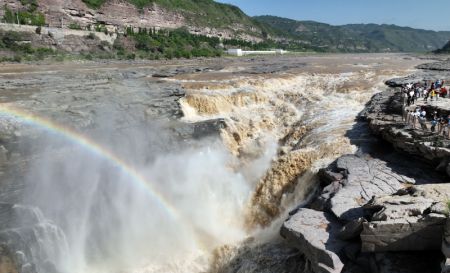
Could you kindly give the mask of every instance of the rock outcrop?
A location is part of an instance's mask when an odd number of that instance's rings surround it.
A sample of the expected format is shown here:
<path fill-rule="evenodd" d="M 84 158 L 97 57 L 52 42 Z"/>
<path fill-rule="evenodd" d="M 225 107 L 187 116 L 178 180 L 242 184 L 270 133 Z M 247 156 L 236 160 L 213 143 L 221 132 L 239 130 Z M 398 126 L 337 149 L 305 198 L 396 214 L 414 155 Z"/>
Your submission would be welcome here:
<path fill-rule="evenodd" d="M 413 185 L 425 180 L 436 181 L 431 178 L 418 177 L 399 166 L 392 168 L 388 167 L 391 163 L 378 159 L 353 155 L 340 157 L 330 168 L 321 170 L 322 182 L 326 185 L 321 193 L 310 205 L 310 209 L 298 209 L 282 226 L 281 233 L 292 245 L 297 247 L 311 264 L 326 265 L 313 268 L 313 272 L 422 272 L 411 269 L 404 271 L 405 267 L 403 260 L 411 259 L 419 251 L 440 251 L 448 213 L 447 202 L 450 197 L 450 186 L 443 184 Z M 391 252 L 406 253 L 399 256 L 388 254 Z M 403 264 L 401 270 L 398 264 Z"/>
<path fill-rule="evenodd" d="M 321 170 L 321 175 L 325 185 L 320 195 L 312 202 L 311 207 L 321 210 L 330 210 L 342 223 L 349 223 L 367 215 L 362 207 L 375 196 L 392 194 L 404 188 L 416 183 L 415 170 L 406 168 L 403 166 L 395 166 L 395 171 L 389 162 L 367 156 L 346 155 L 341 157 L 333 164 L 329 168 Z"/>
<path fill-rule="evenodd" d="M 223 273 L 234 273 L 238 272 L 259 273 L 290 273 L 295 272 L 312 273 L 305 262 L 303 255 L 298 250 L 282 241 L 278 242 L 278 241 L 255 246 L 250 243 L 245 243 L 237 248 L 229 247 L 222 247 L 214 251 L 213 256 L 212 269 L 208 272 Z"/>
<path fill-rule="evenodd" d="M 412 128 L 412 126 L 406 123 L 405 119 L 407 114 L 402 112 L 403 99 L 400 92 L 385 91 L 374 96 L 362 115 L 368 122 L 370 128 L 374 134 L 379 136 L 383 139 L 392 144 L 395 149 L 409 154 L 415 156 L 420 160 L 424 160 L 445 172 L 447 169 L 450 156 L 450 141 L 444 137 L 428 130 L 420 130 Z M 447 116 L 450 112 L 450 106 L 444 102 L 441 104 L 437 103 L 429 104 L 418 104 L 418 106 L 426 110 L 430 119 L 433 112 L 437 111 L 439 115 Z"/>
<path fill-rule="evenodd" d="M 334 194 L 330 201 L 330 210 L 343 222 L 350 222 L 364 216 L 364 213 L 361 206 L 368 202 L 374 196 L 382 194 L 390 194 L 395 192 L 406 184 L 415 183 L 414 179 L 410 177 L 399 175 L 386 166 L 386 162 L 380 160 L 349 155 L 342 157 L 337 160 L 337 170 L 344 170 L 346 177 L 345 181 L 336 181 L 332 183 L 344 184 L 342 188 Z"/>
<path fill-rule="evenodd" d="M 363 223 L 363 230 L 361 234 L 362 248 L 362 252 L 412 251 L 440 250 L 444 225 L 446 221 L 448 213 L 446 202 L 450 193 L 450 186 L 436 185 L 432 184 L 407 188 L 393 195 L 381 196 L 375 198 L 363 207 L 370 211 L 375 211 L 370 218 L 370 222 Z"/>
<path fill-rule="evenodd" d="M 419 67 L 433 67 L 433 70 L 420 70 L 412 74 L 405 77 L 401 77 L 388 80 L 384 83 L 388 86 L 393 87 L 400 87 L 406 84 L 416 82 L 423 82 L 424 80 L 429 81 L 434 81 L 437 79 L 442 79 L 448 82 L 450 78 L 450 67 L 446 67 L 446 71 L 440 71 L 438 63 L 437 64 L 433 63 L 434 64 L 425 64 L 417 66 Z"/>
<path fill-rule="evenodd" d="M 450 272 L 450 225 L 447 220 L 449 212 L 448 203 L 450 199 L 450 184 L 445 184 L 449 178 L 440 175 L 435 171 L 449 171 L 450 141 L 432 132 L 416 129 L 406 124 L 403 109 L 403 98 L 400 92 L 390 90 L 375 95 L 360 116 L 362 121 L 366 121 L 373 134 L 390 143 L 398 151 L 395 156 L 380 155 L 377 151 L 375 157 L 367 154 L 351 155 L 342 156 L 327 168 L 320 170 L 319 174 L 323 188 L 321 193 L 305 208 L 294 211 L 281 228 L 281 233 L 290 243 L 298 248 L 312 264 L 322 265 L 325 258 L 327 267 L 319 266 L 311 269 L 315 272 L 440 272 L 441 250 L 447 259 L 442 264 L 442 272 Z M 450 104 L 442 100 L 429 105 L 421 104 L 429 114 L 437 110 L 442 115 L 450 115 Z M 420 77 L 416 75 L 402 79 L 396 79 L 386 83 L 391 86 L 398 86 Z M 421 265 L 425 263 L 429 263 L 428 268 Z M 415 157 L 404 157 L 405 153 Z"/>
<path fill-rule="evenodd" d="M 335 218 L 329 213 L 317 211 L 309 209 L 301 209 L 289 218 L 283 225 L 281 229 L 281 234 L 286 240 L 290 242 L 302 252 L 311 263 L 313 272 L 334 273 L 338 273 L 342 271 L 344 265 L 341 257 L 343 250 L 347 243 L 337 238 L 336 234 L 340 231 L 341 226 Z"/>
<path fill-rule="evenodd" d="M 440 75 L 444 74 L 444 75 L 448 72 L 446 71 L 450 71 L 450 60 L 444 56 L 444 60 L 439 61 L 435 62 L 426 63 L 418 66 L 416 67 L 418 68 L 425 72 L 434 71 L 438 71 Z"/>
<path fill-rule="evenodd" d="M 414 185 L 425 181 L 436 182 L 444 181 L 424 172 L 418 173 L 414 170 L 420 167 L 412 163 L 410 168 L 379 158 L 373 158 L 367 155 L 345 155 L 327 168 L 320 171 L 320 176 L 324 187 L 321 193 L 307 207 L 292 212 L 290 217 L 283 224 L 280 233 L 291 245 L 296 247 L 310 264 L 313 272 L 424 272 L 421 266 L 406 266 L 409 259 L 417 259 L 419 251 L 438 252 L 441 247 L 443 234 L 448 212 L 446 201 L 450 198 L 450 187 L 445 184 Z M 440 261 L 426 255 L 419 259 L 431 259 L 436 266 Z"/>

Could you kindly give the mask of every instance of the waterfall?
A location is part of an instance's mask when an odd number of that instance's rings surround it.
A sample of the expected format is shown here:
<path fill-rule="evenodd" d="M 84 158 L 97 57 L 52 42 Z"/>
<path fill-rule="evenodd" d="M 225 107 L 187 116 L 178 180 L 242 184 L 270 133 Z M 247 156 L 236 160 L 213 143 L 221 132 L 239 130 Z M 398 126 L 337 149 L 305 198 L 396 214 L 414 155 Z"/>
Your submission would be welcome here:
<path fill-rule="evenodd" d="M 185 139 L 172 126 L 172 121 L 128 122 L 134 117 L 139 117 L 139 111 L 122 119 L 123 107 L 91 109 L 101 119 L 88 124 L 104 124 L 101 128 L 89 128 L 74 132 L 55 129 L 65 127 L 40 121 L 48 127 L 39 130 L 39 137 L 30 137 L 24 145 L 31 145 L 33 153 L 23 170 L 25 188 L 17 205 L 0 204 L 0 219 L 11 219 L 0 222 L 0 238 L 7 243 L 8 255 L 25 273 L 104 273 L 108 272 L 141 273 L 180 273 L 231 272 L 243 258 L 256 259 L 239 272 L 252 272 L 258 262 L 273 258 L 292 265 L 284 271 L 305 269 L 295 250 L 285 247 L 277 238 L 279 226 L 289 211 L 308 199 L 317 188 L 316 170 L 343 154 L 355 152 L 355 147 L 347 133 L 355 124 L 355 118 L 373 94 L 383 89 L 383 81 L 403 69 L 380 68 L 378 62 L 345 74 L 341 71 L 320 73 L 305 71 L 263 75 L 197 79 L 179 77 L 165 80 L 182 86 L 187 93 L 178 103 L 184 115 L 181 121 L 188 125 L 220 120 L 221 127 L 213 128 L 217 133 L 201 138 Z M 124 120 L 123 127 L 117 128 L 111 120 Z M 19 124 L 25 130 L 32 130 L 33 124 Z M 11 120 L 15 127 L 21 120 Z"/>

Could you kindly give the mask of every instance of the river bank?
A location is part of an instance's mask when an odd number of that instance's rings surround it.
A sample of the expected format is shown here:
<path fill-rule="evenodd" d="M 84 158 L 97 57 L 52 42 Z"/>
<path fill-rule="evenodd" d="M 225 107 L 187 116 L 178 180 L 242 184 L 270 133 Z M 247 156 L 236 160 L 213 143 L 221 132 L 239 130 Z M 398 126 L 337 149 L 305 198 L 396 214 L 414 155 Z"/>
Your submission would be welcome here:
<path fill-rule="evenodd" d="M 306 206 L 294 211 L 281 228 L 281 235 L 296 246 L 310 263 L 312 272 L 448 272 L 448 203 L 450 196 L 450 190 L 447 165 L 449 159 L 448 138 L 427 130 L 415 129 L 405 120 L 404 99 L 402 93 L 396 87 L 406 82 L 414 82 L 433 79 L 441 79 L 448 80 L 447 69 L 448 64 L 444 62 L 419 66 L 422 70 L 406 77 L 385 81 L 392 89 L 374 95 L 359 116 L 360 123 L 365 124 L 378 139 L 378 144 L 362 145 L 356 154 L 343 156 L 326 168 L 319 171 L 323 188 L 319 194 Z M 435 110 L 441 115 L 448 115 L 449 107 L 447 98 L 442 98 L 438 102 L 416 103 L 431 115 Z"/>

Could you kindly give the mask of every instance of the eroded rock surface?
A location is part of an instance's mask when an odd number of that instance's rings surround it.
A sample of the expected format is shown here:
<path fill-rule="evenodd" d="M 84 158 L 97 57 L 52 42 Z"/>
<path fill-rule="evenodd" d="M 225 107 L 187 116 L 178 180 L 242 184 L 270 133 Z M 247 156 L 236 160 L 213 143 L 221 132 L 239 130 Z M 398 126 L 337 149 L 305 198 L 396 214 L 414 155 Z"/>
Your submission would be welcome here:
<path fill-rule="evenodd" d="M 215 251 L 214 258 L 213 267 L 210 272 L 225 273 L 271 273 L 275 272 L 280 273 L 290 273 L 295 272 L 312 273 L 308 267 L 303 254 L 301 254 L 298 250 L 284 242 L 277 242 L 279 241 L 259 245 L 245 244 L 236 249 L 227 247 L 222 247 Z"/>
<path fill-rule="evenodd" d="M 335 166 L 332 170 L 326 171 L 335 177 L 340 178 L 339 174 L 343 176 L 342 179 L 331 182 L 324 190 L 318 200 L 318 202 L 327 203 L 327 207 L 343 222 L 350 222 L 364 216 L 364 211 L 362 207 L 365 204 L 374 196 L 382 194 L 391 194 L 402 188 L 406 185 L 415 183 L 414 178 L 394 172 L 388 165 L 388 163 L 380 160 L 368 157 L 362 157 L 355 155 L 347 155 L 338 159 Z"/>
<path fill-rule="evenodd" d="M 445 71 L 450 71 L 450 61 L 448 58 L 445 60 L 441 60 L 436 62 L 432 62 L 419 65 L 416 67 L 423 70 L 427 70 L 438 71 L 442 74 L 443 73 L 445 73 Z"/>
<path fill-rule="evenodd" d="M 439 250 L 441 245 L 443 230 L 448 214 L 448 209 L 446 203 L 450 188 L 446 183 L 442 185 L 425 185 L 413 187 L 400 191 L 394 195 L 380 196 L 375 198 L 365 205 L 365 209 L 376 211 L 371 217 L 370 222 L 363 224 L 363 232 L 361 233 L 362 247 L 363 252 L 407 251 Z"/>
<path fill-rule="evenodd" d="M 322 272 L 337 273 L 341 272 L 344 265 L 341 258 L 343 250 L 347 243 L 336 238 L 336 234 L 340 231 L 341 226 L 333 216 L 327 213 L 308 209 L 301 209 L 289 218 L 283 225 L 281 229 L 281 235 L 289 242 L 302 252 L 310 262 L 314 272 Z"/>
<path fill-rule="evenodd" d="M 347 155 L 340 158 L 328 168 L 320 171 L 321 179 L 325 186 L 321 194 L 309 206 L 320 211 L 300 209 L 284 223 L 281 232 L 288 241 L 299 249 L 311 263 L 317 262 L 321 256 L 316 255 L 314 251 L 321 251 L 320 254 L 339 258 L 343 266 L 341 271 L 329 271 L 332 269 L 313 268 L 313 272 L 438 272 L 442 237 L 448 213 L 447 200 L 449 200 L 450 188 L 447 184 L 421 184 L 425 181 L 446 181 L 426 172 L 427 168 L 418 173 L 419 165 L 412 163 L 406 168 L 399 163 L 395 164 L 389 160 L 362 155 Z M 435 263 L 429 266 L 429 271 L 422 271 L 428 258 Z M 427 256 L 419 251 L 434 251 L 438 257 Z M 416 259 L 413 267 L 407 264 L 408 259 Z M 335 245 L 331 244 L 329 248 L 327 242 L 339 242 Z M 331 250 L 336 256 L 329 254 L 326 250 Z M 393 157 L 397 162 L 402 158 Z M 321 224 L 326 228 L 320 230 Z M 445 244 L 441 248 L 448 248 Z"/>
<path fill-rule="evenodd" d="M 372 132 L 392 144 L 394 148 L 415 156 L 421 160 L 424 160 L 444 170 L 445 171 L 450 155 L 450 140 L 428 130 L 423 130 L 415 129 L 405 122 L 402 112 L 402 106 L 403 100 L 400 92 L 396 92 L 387 91 L 374 96 L 363 114 L 368 121 Z M 441 115 L 449 115 L 450 105 L 442 104 L 436 105 L 421 105 L 429 114 L 436 111 Z M 443 166 L 439 167 L 440 163 Z"/>

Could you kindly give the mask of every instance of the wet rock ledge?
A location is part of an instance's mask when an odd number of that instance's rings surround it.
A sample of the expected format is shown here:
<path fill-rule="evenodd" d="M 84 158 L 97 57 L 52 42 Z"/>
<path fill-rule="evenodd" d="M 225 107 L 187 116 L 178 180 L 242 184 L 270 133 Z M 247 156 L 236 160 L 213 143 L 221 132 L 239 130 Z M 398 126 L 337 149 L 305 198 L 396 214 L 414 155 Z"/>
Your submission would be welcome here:
<path fill-rule="evenodd" d="M 450 224 L 449 217 L 450 185 L 450 141 L 430 132 L 409 128 L 402 120 L 402 94 L 392 90 L 375 95 L 361 114 L 361 122 L 367 122 L 372 133 L 379 137 L 383 152 L 375 148 L 370 154 L 361 153 L 342 156 L 329 166 L 319 172 L 322 190 L 310 204 L 291 212 L 289 217 L 282 226 L 280 232 L 287 242 L 298 249 L 308 261 L 310 271 L 316 273 L 385 273 L 401 273 L 450 272 Z M 441 114 L 450 114 L 450 99 L 445 99 L 449 102 L 424 106 L 428 112 L 437 111 Z"/>

